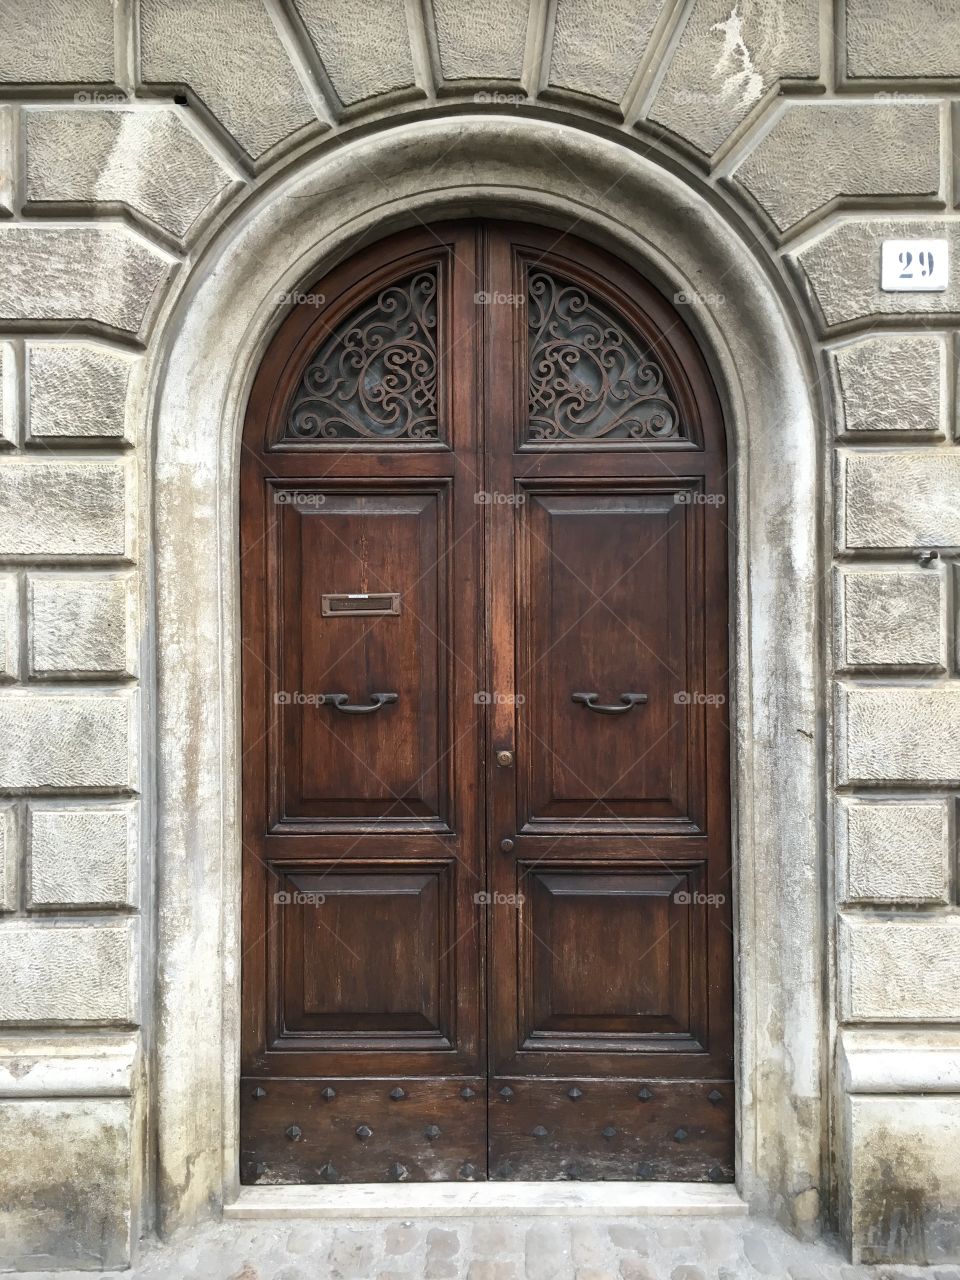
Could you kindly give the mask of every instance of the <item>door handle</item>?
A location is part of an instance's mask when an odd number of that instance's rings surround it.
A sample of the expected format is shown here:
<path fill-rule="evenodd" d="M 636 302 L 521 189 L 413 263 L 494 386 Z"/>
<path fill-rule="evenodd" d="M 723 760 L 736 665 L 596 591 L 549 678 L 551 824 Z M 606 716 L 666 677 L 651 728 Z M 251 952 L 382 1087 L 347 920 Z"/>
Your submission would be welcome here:
<path fill-rule="evenodd" d="M 600 696 L 596 693 L 576 692 L 571 695 L 573 702 L 581 703 L 592 711 L 602 714 L 613 715 L 627 713 L 633 706 L 648 702 L 648 695 L 629 692 L 620 694 L 620 704 L 602 704 L 597 701 Z"/>
<path fill-rule="evenodd" d="M 398 693 L 373 693 L 369 695 L 371 701 L 367 704 L 349 704 L 347 693 L 328 693 L 320 695 L 320 702 L 333 707 L 341 713 L 354 715 L 371 713 L 376 711 L 386 704 L 396 702 L 398 698 Z"/>

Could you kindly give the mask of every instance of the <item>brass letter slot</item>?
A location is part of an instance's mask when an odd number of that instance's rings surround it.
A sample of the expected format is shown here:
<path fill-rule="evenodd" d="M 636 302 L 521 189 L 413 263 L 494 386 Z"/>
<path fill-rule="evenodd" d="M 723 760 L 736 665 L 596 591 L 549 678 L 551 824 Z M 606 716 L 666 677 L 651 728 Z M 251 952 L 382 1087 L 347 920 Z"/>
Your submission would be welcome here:
<path fill-rule="evenodd" d="M 358 615 L 373 616 L 400 615 L 400 593 L 342 593 L 340 594 L 323 594 L 321 598 L 321 616 L 354 616 Z"/>

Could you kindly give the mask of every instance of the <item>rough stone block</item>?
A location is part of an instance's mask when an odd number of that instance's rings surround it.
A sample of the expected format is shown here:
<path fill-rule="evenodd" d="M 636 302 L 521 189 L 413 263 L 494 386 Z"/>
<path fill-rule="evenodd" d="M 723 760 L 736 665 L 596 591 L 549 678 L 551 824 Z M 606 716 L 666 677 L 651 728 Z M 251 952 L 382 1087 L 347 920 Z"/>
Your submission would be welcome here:
<path fill-rule="evenodd" d="M 890 571 L 841 569 L 835 574 L 835 631 L 837 665 L 844 668 L 887 666 L 922 667 L 940 672 L 946 665 L 946 642 L 942 576 L 935 570 Z"/>
<path fill-rule="evenodd" d="M 938 1095 L 930 1096 L 851 1096 L 844 1106 L 844 1175 L 841 1180 L 844 1236 L 849 1243 L 853 1261 L 858 1264 L 886 1263 L 936 1264 L 960 1260 L 960 1164 L 955 1157 L 960 1141 L 960 1096 Z"/>
<path fill-rule="evenodd" d="M 50 695 L 21 691 L 0 693 L 0 788 L 19 790 L 106 789 L 129 790 L 136 786 L 136 764 L 135 699 L 133 693 Z"/>
<path fill-rule="evenodd" d="M 198 5 L 195 0 L 140 0 L 141 70 L 145 81 L 170 85 L 184 84 L 190 87 L 250 155 L 256 158 L 306 124 L 317 121 L 314 112 L 268 14 L 261 0 L 220 0 L 214 5 Z"/>
<path fill-rule="evenodd" d="M 17 805 L 10 803 L 0 803 L 0 911 L 5 912 L 16 910 L 17 904 L 17 885 L 20 848 L 19 833 L 20 823 Z"/>
<path fill-rule="evenodd" d="M 411 87 L 416 84 L 405 10 L 403 0 L 385 0 L 373 7 L 365 0 L 340 0 L 333 6 L 326 0 L 295 0 L 296 6 L 333 86 L 342 102 L 349 104 L 380 94 Z M 463 26 L 470 30 L 465 14 Z"/>
<path fill-rule="evenodd" d="M 32 342 L 27 347 L 28 433 L 30 440 L 76 439 L 133 440 L 126 432 L 125 409 L 128 382 L 137 358 L 103 345 L 84 342 Z"/>
<path fill-rule="evenodd" d="M 960 310 L 960 271 L 951 270 L 947 290 L 940 292 L 884 292 L 880 286 L 881 243 L 885 239 L 935 238 L 948 240 L 951 262 L 960 261 L 960 232 L 955 225 L 934 220 L 895 221 L 888 219 L 857 219 L 851 217 L 836 224 L 815 240 L 789 257 L 800 267 L 802 282 L 821 309 L 827 326 L 871 318 L 878 315 L 927 314 L 949 314 Z"/>
<path fill-rule="evenodd" d="M 841 549 L 904 549 L 959 545 L 960 541 L 960 452 L 948 448 L 906 451 L 841 452 L 839 457 L 837 536 Z"/>
<path fill-rule="evenodd" d="M 0 105 L 0 216 L 9 215 L 13 212 L 15 200 L 14 145 L 15 132 L 18 125 L 16 110 L 13 106 Z"/>
<path fill-rule="evenodd" d="M 0 342 L 0 445 L 16 445 L 18 437 L 17 432 L 16 363 L 13 348 L 10 343 Z"/>
<path fill-rule="evenodd" d="M 28 846 L 30 857 L 29 904 L 34 907 L 73 906 L 135 906 L 137 902 L 137 828 L 135 803 L 93 806 L 67 805 L 30 805 Z"/>
<path fill-rule="evenodd" d="M 0 1101 L 0 1148 L 20 1158 L 6 1160 L 0 1182 L 0 1252 L 7 1266 L 26 1271 L 72 1268 L 97 1271 L 127 1266 L 133 1242 L 133 1188 L 138 1179 L 133 1101 L 129 1098 L 92 1097 L 88 1098 L 5 1098 Z"/>
<path fill-rule="evenodd" d="M 911 0 L 908 6 L 897 0 L 847 0 L 845 13 L 846 31 L 846 66 L 848 77 L 857 78 L 916 77 L 960 77 L 960 10 L 952 0 Z"/>
<path fill-rule="evenodd" d="M 68 674 L 136 675 L 136 603 L 132 591 L 134 580 L 128 577 L 81 575 L 31 575 L 28 587 L 28 621 L 31 675 L 61 677 Z"/>
<path fill-rule="evenodd" d="M 947 388 L 947 355 L 944 340 L 938 336 L 877 336 L 860 340 L 835 350 L 831 358 L 840 412 L 840 431 L 846 433 L 871 432 L 907 432 L 928 434 L 935 438 L 944 438 L 947 431 L 949 408 Z"/>
<path fill-rule="evenodd" d="M 62 461 L 58 462 L 0 461 L 0 555 L 16 557 L 59 558 L 121 558 L 131 556 L 131 502 L 128 490 L 133 481 L 126 465 L 119 462 Z"/>
<path fill-rule="evenodd" d="M 20 674 L 20 627 L 19 584 L 17 575 L 10 573 L 0 574 L 0 683 L 18 679 Z"/>
<path fill-rule="evenodd" d="M 882 920 L 853 916 L 841 916 L 838 944 L 841 1017 L 850 1022 L 953 1021 L 960 1019 L 960 917 L 928 916 Z"/>
<path fill-rule="evenodd" d="M 815 0 L 754 0 L 750 3 L 731 4 L 729 0 L 696 0 L 652 109 L 651 120 L 664 125 L 708 154 L 714 152 L 780 78 L 815 79 L 819 74 L 820 51 L 819 8 Z"/>
<path fill-rule="evenodd" d="M 850 196 L 937 195 L 940 183 L 939 103 L 929 101 L 901 103 L 791 103 L 782 110 L 773 126 L 736 170 L 734 176 L 752 193 L 782 231 L 837 197 Z"/>
<path fill-rule="evenodd" d="M 448 0 L 434 0 L 433 7 L 436 34 L 442 75 L 446 80 L 519 80 L 522 75 L 529 6 L 528 0 Z"/>
<path fill-rule="evenodd" d="M 184 121 L 184 108 L 164 106 L 100 110 L 39 107 L 25 111 L 26 147 L 26 197 L 28 202 L 115 203 L 125 205 L 182 240 L 197 220 L 231 183 L 230 175 Z"/>
<path fill-rule="evenodd" d="M 137 1019 L 135 930 L 132 919 L 108 925 L 59 925 L 6 923 L 0 930 L 0 971 L 6 976 L 0 992 L 0 1024 L 8 1026 L 66 1022 L 102 1025 L 134 1023 Z"/>
<path fill-rule="evenodd" d="M 951 868 L 950 829 L 947 801 L 912 801 L 864 802 L 842 800 L 838 805 L 836 835 L 837 894 L 840 901 L 854 903 L 924 903 L 945 904 L 949 901 Z"/>
<path fill-rule="evenodd" d="M 0 320 L 46 320 L 96 322 L 137 335 L 143 330 L 156 297 L 172 267 L 172 259 L 127 228 L 115 225 L 50 227 L 0 221 Z"/>
<path fill-rule="evenodd" d="M 960 686 L 944 685 L 925 687 L 905 686 L 839 688 L 836 712 L 836 768 L 838 785 L 881 782 L 902 782 L 957 785 L 960 781 Z"/>
<path fill-rule="evenodd" d="M 112 82 L 114 75 L 114 17 L 112 0 L 30 0 L 30 2 L 5 5 L 3 9 L 3 39 L 0 43 L 0 82 L 85 83 Z"/>
<path fill-rule="evenodd" d="M 551 85 L 619 103 L 624 97 L 646 51 L 655 24 L 663 9 L 663 0 L 641 0 L 631 3 L 620 0 L 600 6 L 590 0 L 558 0 L 549 75 Z"/>

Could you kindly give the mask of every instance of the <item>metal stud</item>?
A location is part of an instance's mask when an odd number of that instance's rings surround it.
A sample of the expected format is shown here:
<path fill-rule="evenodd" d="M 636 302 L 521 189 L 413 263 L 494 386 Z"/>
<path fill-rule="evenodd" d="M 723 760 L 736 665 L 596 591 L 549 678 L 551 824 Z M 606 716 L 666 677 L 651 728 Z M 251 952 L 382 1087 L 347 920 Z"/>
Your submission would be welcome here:
<path fill-rule="evenodd" d="M 499 1091 L 499 1095 L 506 1101 L 511 1100 L 514 1095 L 514 1091 L 508 1086 L 503 1086 Z"/>
<path fill-rule="evenodd" d="M 336 1090 L 328 1086 L 321 1091 L 320 1096 L 324 1101 L 329 1102 L 333 1100 L 336 1096 Z"/>
<path fill-rule="evenodd" d="M 570 1164 L 565 1167 L 564 1172 L 566 1177 L 570 1180 L 579 1180 L 581 1175 L 581 1167 L 577 1164 Z"/>
<path fill-rule="evenodd" d="M 568 1091 L 568 1096 L 571 1100 L 576 1101 L 580 1099 L 583 1095 L 582 1091 L 578 1087 L 574 1086 Z"/>
<path fill-rule="evenodd" d="M 611 1139 L 615 1137 L 617 1133 L 617 1131 L 615 1127 L 607 1125 L 602 1131 L 602 1136 L 607 1139 Z"/>
<path fill-rule="evenodd" d="M 373 1132 L 367 1125 L 363 1124 L 356 1129 L 356 1136 L 362 1140 L 366 1140 L 372 1136 Z"/>
<path fill-rule="evenodd" d="M 532 1130 L 532 1135 L 538 1138 L 542 1138 L 547 1136 L 548 1130 L 540 1124 Z"/>
<path fill-rule="evenodd" d="M 258 1179 L 266 1174 L 267 1168 L 266 1164 L 262 1163 L 257 1163 L 254 1167 L 254 1177 Z"/>
<path fill-rule="evenodd" d="M 410 1180 L 410 1174 L 407 1168 L 398 1162 L 392 1165 L 389 1170 L 389 1177 L 391 1181 L 402 1182 Z"/>
<path fill-rule="evenodd" d="M 331 1162 L 327 1162 L 319 1169 L 319 1175 L 322 1181 L 329 1183 L 339 1183 L 341 1180 L 339 1173 Z"/>
<path fill-rule="evenodd" d="M 708 1173 L 708 1178 L 713 1182 L 722 1182 L 726 1180 L 726 1176 L 723 1169 L 718 1166 L 713 1166 Z"/>
<path fill-rule="evenodd" d="M 687 1131 L 681 1127 L 676 1130 L 673 1137 L 676 1142 L 681 1143 L 685 1141 L 689 1135 Z"/>
<path fill-rule="evenodd" d="M 723 1100 L 723 1095 L 719 1090 L 713 1089 L 707 1096 L 710 1102 L 715 1105 Z"/>
<path fill-rule="evenodd" d="M 651 1100 L 654 1096 L 650 1090 L 644 1086 L 638 1092 L 637 1096 L 640 1101 L 647 1102 Z"/>
<path fill-rule="evenodd" d="M 252 1097 L 258 1101 L 266 1096 L 266 1090 L 259 1086 L 253 1090 Z"/>
<path fill-rule="evenodd" d="M 468 1101 L 472 1099 L 476 1096 L 475 1091 L 467 1085 L 460 1092 L 461 1099 Z"/>
<path fill-rule="evenodd" d="M 407 1096 L 405 1090 L 399 1086 L 391 1090 L 389 1096 L 393 1101 L 401 1100 Z"/>
<path fill-rule="evenodd" d="M 287 1138 L 293 1141 L 298 1141 L 302 1136 L 302 1129 L 297 1125 L 291 1125 L 286 1131 Z"/>
<path fill-rule="evenodd" d="M 637 1166 L 636 1175 L 637 1179 L 648 1180 L 652 1178 L 654 1173 L 654 1168 L 652 1164 L 648 1162 L 642 1162 Z"/>
<path fill-rule="evenodd" d="M 441 1132 L 440 1128 L 437 1125 L 431 1124 L 424 1130 L 424 1134 L 429 1141 L 433 1141 L 440 1136 Z"/>
<path fill-rule="evenodd" d="M 501 1180 L 508 1180 L 512 1178 L 513 1174 L 513 1166 L 509 1160 L 504 1160 L 496 1167 L 495 1176 Z"/>
<path fill-rule="evenodd" d="M 458 1171 L 458 1177 L 464 1180 L 475 1180 L 477 1172 L 475 1166 L 468 1162 L 462 1165 Z"/>

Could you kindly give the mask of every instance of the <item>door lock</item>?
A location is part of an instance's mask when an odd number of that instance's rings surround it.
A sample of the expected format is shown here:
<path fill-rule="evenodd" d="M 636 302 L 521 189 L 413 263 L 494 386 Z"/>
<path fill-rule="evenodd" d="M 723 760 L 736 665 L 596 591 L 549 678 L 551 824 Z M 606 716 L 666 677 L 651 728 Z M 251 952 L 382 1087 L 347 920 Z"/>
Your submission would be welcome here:
<path fill-rule="evenodd" d="M 498 766 L 506 768 L 512 766 L 514 762 L 514 752 L 507 750 L 499 750 L 496 755 L 496 759 Z"/>
<path fill-rule="evenodd" d="M 511 853 L 515 847 L 515 841 L 511 838 L 508 837 L 501 840 L 500 845 L 500 850 L 504 853 Z"/>

